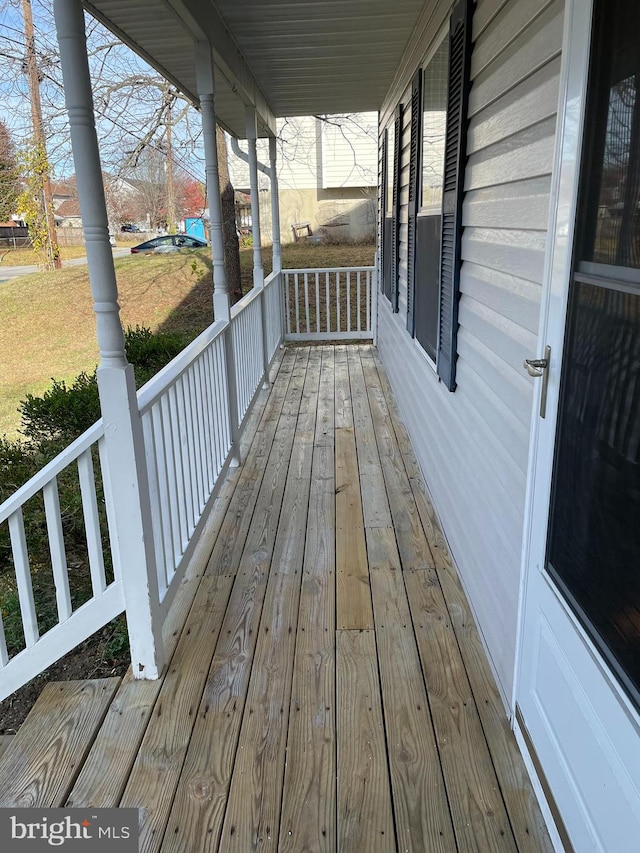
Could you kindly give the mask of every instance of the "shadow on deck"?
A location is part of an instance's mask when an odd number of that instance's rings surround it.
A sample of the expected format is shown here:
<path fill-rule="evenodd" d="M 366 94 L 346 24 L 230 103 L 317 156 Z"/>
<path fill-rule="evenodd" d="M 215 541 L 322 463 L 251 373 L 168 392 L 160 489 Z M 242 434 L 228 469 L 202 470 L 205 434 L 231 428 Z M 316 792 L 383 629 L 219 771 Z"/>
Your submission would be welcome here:
<path fill-rule="evenodd" d="M 550 850 L 551 845 L 464 596 L 374 348 L 366 345 L 289 348 L 275 366 L 272 391 L 261 396 L 245 436 L 245 462 L 226 482 L 164 631 L 171 662 L 159 682 L 135 682 L 131 678 L 49 685 L 0 762 L 0 806 L 131 806 L 140 809 L 140 850 L 185 851 L 377 851 Z"/>

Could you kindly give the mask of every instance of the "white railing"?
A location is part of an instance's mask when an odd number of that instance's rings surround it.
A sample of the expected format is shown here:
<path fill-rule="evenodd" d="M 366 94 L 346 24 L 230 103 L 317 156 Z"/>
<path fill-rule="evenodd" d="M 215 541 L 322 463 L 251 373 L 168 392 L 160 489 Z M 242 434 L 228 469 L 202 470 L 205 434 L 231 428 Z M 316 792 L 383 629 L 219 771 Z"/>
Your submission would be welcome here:
<path fill-rule="evenodd" d="M 270 363 L 283 340 L 283 324 L 284 310 L 282 280 L 282 273 L 272 273 L 265 281 L 264 290 L 266 318 L 267 358 Z"/>
<path fill-rule="evenodd" d="M 263 379 L 264 371 L 264 360 L 262 338 L 262 307 L 263 291 L 254 289 L 247 294 L 231 309 L 233 348 L 236 374 L 237 394 L 238 424 L 242 422 Z"/>
<path fill-rule="evenodd" d="M 376 313 L 375 304 L 376 295 L 375 280 L 375 267 L 333 268 L 310 270 L 283 270 L 285 309 L 285 339 L 314 341 L 335 340 L 373 339 L 373 319 Z"/>
<path fill-rule="evenodd" d="M 376 305 L 374 266 L 344 269 L 290 270 L 270 274 L 263 287 L 254 289 L 231 309 L 230 320 L 214 323 L 138 392 L 137 400 L 144 440 L 159 600 L 151 602 L 156 617 L 165 618 L 226 469 L 238 455 L 239 436 L 282 340 L 372 339 Z M 117 506 L 111 494 L 103 425 L 100 420 L 0 506 L 0 529 L 8 530 L 15 582 L 10 643 L 0 613 L 0 701 L 125 610 L 125 586 L 131 582 L 118 565 L 119 548 L 105 544 L 119 541 Z M 30 559 L 29 526 L 39 524 L 47 531 L 51 580 L 48 609 L 42 605 L 42 590 L 33 591 L 32 563 L 37 561 L 41 576 L 43 555 Z M 79 550 L 76 523 L 72 569 L 65 543 L 66 510 L 61 510 L 58 482 L 64 483 L 65 493 L 78 495 L 83 528 Z M 126 613 L 131 625 L 140 614 Z M 4 571 L 5 592 L 8 569 Z"/>
<path fill-rule="evenodd" d="M 229 333 L 229 324 L 220 321 L 211 326 L 141 389 L 137 398 L 143 425 L 160 602 L 167 610 L 178 582 L 173 583 L 180 571 L 214 489 L 226 464 L 232 444 L 230 425 L 228 375 L 225 354 L 224 335 Z"/>
<path fill-rule="evenodd" d="M 16 591 L 11 608 L 5 598 L 5 614 L 12 623 L 10 644 L 0 615 L 0 700 L 5 698 L 68 652 L 124 610 L 123 587 L 118 565 L 106 570 L 103 546 L 107 534 L 106 524 L 111 531 L 114 517 L 103 443 L 103 428 L 100 420 L 70 445 L 0 506 L 0 525 L 8 525 Z M 42 522 L 43 509 L 49 545 L 50 579 L 49 589 L 39 589 L 37 598 L 33 589 L 28 540 L 29 525 Z M 84 573 L 69 568 L 65 535 L 68 520 L 60 506 L 59 483 L 63 478 L 66 492 L 79 492 L 84 530 L 80 552 L 74 536 L 73 562 L 87 565 Z M 12 586 L 7 569 L 3 575 L 6 590 Z M 88 600 L 77 602 L 79 587 Z M 79 524 L 75 519 L 76 536 Z"/>

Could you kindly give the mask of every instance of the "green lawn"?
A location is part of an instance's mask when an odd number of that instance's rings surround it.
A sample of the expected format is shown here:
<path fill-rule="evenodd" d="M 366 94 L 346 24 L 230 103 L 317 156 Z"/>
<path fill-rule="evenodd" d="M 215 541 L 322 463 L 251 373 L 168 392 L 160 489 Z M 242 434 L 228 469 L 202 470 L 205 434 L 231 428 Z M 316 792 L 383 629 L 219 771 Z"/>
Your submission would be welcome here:
<path fill-rule="evenodd" d="M 86 267 L 74 267 L 52 272 L 42 272 L 20 277 L 0 287 L 0 370 L 2 377 L 0 396 L 0 433 L 15 439 L 20 425 L 17 406 L 27 393 L 39 394 L 49 385 L 52 377 L 71 381 L 81 370 L 92 371 L 98 360 L 94 317 Z M 211 262 L 208 249 L 188 254 L 139 255 L 116 259 L 115 264 L 117 273 L 122 322 L 124 326 L 146 326 L 155 331 L 161 329 L 197 334 L 209 325 L 212 319 L 211 280 Z M 283 247 L 283 266 L 288 268 L 339 267 L 372 264 L 374 249 L 372 245 L 336 246 L 294 244 Z M 241 249 L 243 290 L 251 288 L 252 248 Z M 271 271 L 271 250 L 263 250 L 265 274 Z M 191 266 L 195 257 L 197 261 L 195 274 Z"/>

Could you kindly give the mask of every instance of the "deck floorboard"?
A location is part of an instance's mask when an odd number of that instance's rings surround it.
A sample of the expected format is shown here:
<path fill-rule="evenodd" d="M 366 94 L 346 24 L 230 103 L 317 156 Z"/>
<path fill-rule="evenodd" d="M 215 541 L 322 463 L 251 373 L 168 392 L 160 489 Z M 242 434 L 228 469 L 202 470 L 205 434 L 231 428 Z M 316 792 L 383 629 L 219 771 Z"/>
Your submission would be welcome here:
<path fill-rule="evenodd" d="M 111 681 L 100 700 L 77 704 L 77 688 L 70 688 L 70 707 L 48 708 L 40 726 L 36 717 L 17 734 L 0 759 L 0 799 L 25 804 L 31 791 L 49 790 L 40 804 L 135 806 L 140 809 L 142 853 L 222 853 L 260 851 L 279 853 L 422 853 L 426 851 L 548 851 L 552 849 L 475 625 L 381 363 L 372 346 L 325 346 L 288 348 L 275 364 L 270 392 L 262 392 L 242 439 L 243 466 L 231 471 L 215 505 L 200 568 L 187 574 L 163 632 L 171 661 L 159 682 Z M 64 738 L 55 741 L 58 776 L 51 782 L 52 746 L 44 741 L 51 713 L 74 749 L 67 754 Z"/>

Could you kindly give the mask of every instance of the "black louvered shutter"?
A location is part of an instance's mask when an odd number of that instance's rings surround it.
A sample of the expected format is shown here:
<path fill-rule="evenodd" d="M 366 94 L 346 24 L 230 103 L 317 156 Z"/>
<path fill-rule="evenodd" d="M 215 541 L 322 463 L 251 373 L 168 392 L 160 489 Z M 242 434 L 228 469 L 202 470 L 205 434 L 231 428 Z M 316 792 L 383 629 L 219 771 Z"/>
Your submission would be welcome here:
<path fill-rule="evenodd" d="M 386 128 L 381 135 L 381 143 L 379 177 L 379 185 L 381 189 L 379 197 L 379 246 L 381 247 L 379 261 L 379 287 L 382 292 L 385 292 L 385 271 L 387 268 L 387 257 L 389 249 L 385 226 L 387 205 L 388 181 L 387 175 L 388 149 L 388 131 Z"/>
<path fill-rule="evenodd" d="M 407 329 L 413 337 L 415 328 L 414 309 L 415 301 L 416 237 L 417 215 L 419 205 L 422 125 L 422 69 L 418 69 L 412 84 L 411 111 L 411 133 L 408 212 L 407 261 Z"/>
<path fill-rule="evenodd" d="M 395 118 L 393 178 L 393 195 L 391 237 L 391 297 L 392 309 L 394 313 L 398 312 L 398 276 L 399 254 L 399 225 L 400 205 L 399 201 L 400 189 L 399 185 L 400 175 L 400 159 L 402 124 L 402 104 L 397 105 Z"/>
<path fill-rule="evenodd" d="M 459 287 L 461 256 L 462 208 L 467 129 L 468 97 L 470 85 L 471 33 L 474 0 L 460 0 L 453 10 L 450 23 L 449 83 L 445 151 L 441 255 L 440 311 L 438 344 L 437 373 L 450 391 L 455 390 Z"/>

